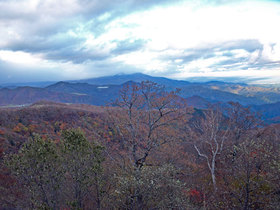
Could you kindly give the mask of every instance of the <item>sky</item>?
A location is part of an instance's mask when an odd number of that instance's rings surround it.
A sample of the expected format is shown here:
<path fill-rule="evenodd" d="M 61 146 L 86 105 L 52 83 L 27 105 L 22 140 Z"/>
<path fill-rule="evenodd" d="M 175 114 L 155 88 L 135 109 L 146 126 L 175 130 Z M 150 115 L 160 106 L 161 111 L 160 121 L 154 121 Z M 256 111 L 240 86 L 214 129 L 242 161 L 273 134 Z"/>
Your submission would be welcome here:
<path fill-rule="evenodd" d="M 280 83 L 280 1 L 272 0 L 62 0 L 0 0 L 0 83 L 70 80 L 120 74 L 127 74 L 140 72 L 154 76 L 162 76 L 174 79 L 189 80 L 193 78 L 217 78 L 226 79 L 237 78 L 241 80 L 256 83 Z"/>

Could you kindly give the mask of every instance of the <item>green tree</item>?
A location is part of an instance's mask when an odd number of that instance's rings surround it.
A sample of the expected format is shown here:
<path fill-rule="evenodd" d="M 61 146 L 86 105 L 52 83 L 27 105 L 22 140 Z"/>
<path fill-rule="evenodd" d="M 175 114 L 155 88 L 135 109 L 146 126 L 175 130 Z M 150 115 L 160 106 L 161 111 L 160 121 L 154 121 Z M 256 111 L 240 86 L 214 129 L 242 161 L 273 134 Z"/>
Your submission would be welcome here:
<path fill-rule="evenodd" d="M 140 174 L 134 171 L 134 173 L 124 174 L 116 179 L 117 187 L 115 193 L 114 202 L 115 208 L 124 209 L 194 209 L 194 207 L 191 208 L 188 198 L 187 194 L 187 190 L 184 183 L 179 180 L 178 174 L 180 174 L 180 170 L 176 169 L 173 165 L 168 164 L 161 166 L 146 166 L 142 168 L 142 173 Z"/>
<path fill-rule="evenodd" d="M 23 187 L 23 199 L 18 199 L 17 208 L 44 209 L 58 209 L 69 206 L 78 209 L 83 209 L 91 204 L 99 209 L 101 208 L 103 179 L 102 178 L 102 168 L 101 164 L 104 159 L 102 153 L 103 147 L 99 146 L 92 142 L 88 141 L 81 131 L 72 129 L 64 131 L 62 140 L 57 144 L 53 141 L 48 139 L 44 140 L 38 136 L 28 140 L 22 147 L 17 154 L 13 154 L 7 157 L 6 164 L 17 180 L 19 185 Z"/>
<path fill-rule="evenodd" d="M 62 179 L 63 177 L 63 171 L 61 167 L 60 167 L 62 160 L 59 155 L 58 150 L 54 142 L 50 140 L 43 140 L 38 135 L 33 138 L 28 140 L 19 151 L 18 154 L 14 154 L 8 157 L 6 161 L 7 166 L 11 169 L 12 173 L 23 186 L 23 192 L 25 196 L 24 203 L 18 203 L 19 207 L 38 208 L 56 209 L 58 207 L 60 196 L 59 198 L 60 192 L 59 194 Z"/>
<path fill-rule="evenodd" d="M 101 164 L 104 159 L 102 153 L 103 147 L 96 144 L 88 141 L 83 133 L 78 129 L 70 129 L 72 130 L 67 130 L 62 133 L 63 138 L 61 143 L 62 151 L 63 163 L 62 167 L 66 172 L 65 186 L 69 189 L 67 190 L 68 194 L 67 196 L 71 201 L 71 205 L 77 208 L 85 208 L 86 199 L 94 196 L 97 209 L 101 209 L 102 187 L 102 168 Z M 92 194 L 91 192 L 95 192 Z"/>

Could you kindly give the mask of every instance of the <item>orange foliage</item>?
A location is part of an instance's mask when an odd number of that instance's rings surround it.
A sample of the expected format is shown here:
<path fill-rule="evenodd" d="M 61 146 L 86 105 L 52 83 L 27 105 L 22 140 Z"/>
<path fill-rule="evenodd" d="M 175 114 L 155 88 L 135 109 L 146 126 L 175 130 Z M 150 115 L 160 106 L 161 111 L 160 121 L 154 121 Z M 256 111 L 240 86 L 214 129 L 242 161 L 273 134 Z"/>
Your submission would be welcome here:
<path fill-rule="evenodd" d="M 35 131 L 38 126 L 33 124 L 30 124 L 28 127 L 30 133 L 35 132 Z"/>
<path fill-rule="evenodd" d="M 21 123 L 18 123 L 13 129 L 14 132 L 24 134 L 28 131 L 28 128 Z"/>
<path fill-rule="evenodd" d="M 60 128 L 60 130 L 65 130 L 67 128 L 67 124 L 65 123 L 61 123 Z"/>

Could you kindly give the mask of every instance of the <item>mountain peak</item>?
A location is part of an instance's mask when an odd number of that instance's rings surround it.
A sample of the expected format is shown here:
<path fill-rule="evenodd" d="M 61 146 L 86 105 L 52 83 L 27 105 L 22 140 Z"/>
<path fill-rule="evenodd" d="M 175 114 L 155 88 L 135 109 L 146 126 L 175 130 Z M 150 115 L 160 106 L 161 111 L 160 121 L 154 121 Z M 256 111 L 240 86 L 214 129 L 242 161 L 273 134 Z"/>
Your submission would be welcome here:
<path fill-rule="evenodd" d="M 189 85 L 190 83 L 186 81 L 182 81 L 174 80 L 163 77 L 156 77 L 137 72 L 138 73 L 128 74 L 119 74 L 112 76 L 108 76 L 96 78 L 86 79 L 72 82 L 85 82 L 90 84 L 99 85 L 120 85 L 125 83 L 129 81 L 132 81 L 138 83 L 149 80 L 150 81 L 163 85 L 167 87 L 172 86 L 180 87 L 182 86 Z"/>

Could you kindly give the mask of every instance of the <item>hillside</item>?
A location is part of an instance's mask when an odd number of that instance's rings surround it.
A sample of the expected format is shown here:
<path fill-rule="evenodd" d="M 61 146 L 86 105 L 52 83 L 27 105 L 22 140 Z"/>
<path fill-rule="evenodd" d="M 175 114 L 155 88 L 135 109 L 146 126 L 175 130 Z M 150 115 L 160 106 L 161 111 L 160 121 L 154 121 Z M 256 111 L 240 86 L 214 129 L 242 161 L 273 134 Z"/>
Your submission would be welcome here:
<path fill-rule="evenodd" d="M 214 81 L 202 83 L 192 83 L 184 81 L 173 80 L 161 77 L 153 77 L 148 75 L 137 73 L 139 74 L 123 75 L 119 75 L 96 78 L 80 81 L 64 82 L 60 82 L 41 88 L 30 87 L 0 88 L 0 106 L 20 106 L 34 103 L 41 100 L 47 100 L 56 102 L 76 104 L 85 104 L 103 106 L 115 100 L 121 88 L 126 85 L 132 82 L 139 82 L 149 80 L 165 86 L 168 91 L 174 90 L 179 87 L 180 91 L 179 95 L 187 100 L 190 106 L 198 108 L 205 108 L 210 103 L 215 103 L 219 102 L 224 103 L 231 101 L 238 102 L 245 106 L 253 106 L 255 110 L 263 113 L 266 119 L 279 116 L 278 104 L 276 103 L 280 101 L 280 89 L 276 87 L 271 87 L 251 86 L 246 84 L 221 82 Z"/>
<path fill-rule="evenodd" d="M 256 106 L 252 106 L 253 110 L 254 110 L 260 113 L 265 119 L 269 119 L 270 122 L 274 122 L 279 123 L 280 121 L 279 116 L 280 118 L 280 102 L 276 102 L 278 103 L 268 104 L 260 105 Z"/>
<path fill-rule="evenodd" d="M 177 201 L 178 196 L 186 200 L 186 209 L 199 209 L 203 208 L 202 194 L 215 198 L 208 206 L 213 203 L 222 206 L 223 196 L 217 201 L 217 193 L 213 194 L 213 188 L 217 182 L 219 192 L 230 194 L 233 189 L 243 196 L 243 188 L 250 183 L 262 184 L 265 179 L 265 189 L 261 188 L 261 199 L 266 200 L 268 195 L 262 193 L 269 189 L 271 201 L 269 205 L 277 206 L 277 195 L 279 179 L 278 172 L 270 161 L 277 161 L 279 156 L 279 125 L 268 126 L 263 128 L 256 124 L 251 114 L 241 107 L 230 121 L 210 110 L 200 110 L 196 109 L 192 112 L 185 112 L 185 108 L 172 111 L 165 111 L 157 104 L 153 104 L 153 109 L 143 112 L 143 104 L 139 103 L 131 116 L 126 109 L 110 107 L 109 109 L 98 106 L 74 104 L 66 104 L 49 101 L 40 101 L 29 106 L 17 108 L 0 108 L 0 194 L 0 205 L 8 209 L 29 205 L 34 191 L 40 193 L 43 185 L 49 195 L 58 187 L 63 197 L 54 197 L 59 205 L 63 207 L 68 205 L 73 198 L 72 190 L 85 176 L 84 170 L 92 166 L 85 178 L 96 185 L 85 185 L 85 205 L 91 206 L 87 209 L 94 209 L 97 201 L 91 198 L 96 195 L 96 191 L 103 192 L 102 196 L 104 209 L 112 209 L 111 205 L 117 205 L 112 200 L 126 196 L 118 205 L 122 207 L 131 196 L 131 189 L 139 189 L 135 174 L 135 168 L 139 166 L 139 171 L 144 174 L 140 177 L 140 186 L 143 195 L 152 192 L 150 199 L 153 205 L 156 194 L 158 203 L 162 202 L 162 198 L 170 190 L 172 196 L 177 193 L 173 200 Z M 227 143 L 214 163 L 218 173 L 214 174 L 216 182 L 211 182 L 211 175 L 205 159 L 200 157 L 193 145 L 197 145 L 206 157 L 211 157 L 211 153 L 206 153 L 213 148 L 211 142 L 207 144 L 201 144 L 201 139 L 212 141 L 210 137 L 214 132 L 216 144 L 221 148 L 227 126 L 234 129 L 229 129 L 226 137 Z M 198 96 L 189 97 L 189 103 L 195 103 L 205 107 L 207 101 Z M 254 172 L 248 181 L 235 187 L 235 183 L 247 176 L 248 164 Z M 155 114 L 158 106 L 160 122 L 157 118 L 149 118 L 149 111 Z M 16 165 L 7 164 L 7 157 L 16 157 L 12 159 Z M 136 130 L 137 136 L 131 135 L 131 126 Z M 259 187 L 253 189 L 252 194 L 260 193 Z M 237 150 L 236 158 L 233 162 L 233 148 Z M 150 121 L 152 126 L 157 123 L 151 132 L 148 127 Z M 226 178 L 231 180 L 232 186 L 225 183 Z M 95 162 L 96 155 L 102 155 L 100 159 Z M 152 149 L 147 146 L 150 142 L 154 143 Z M 155 101 L 166 103 L 165 99 Z M 151 93 L 152 101 L 156 97 Z M 133 145 L 137 145 L 135 153 Z M 237 169 L 239 173 L 231 173 Z M 31 186 L 30 181 L 37 184 Z M 39 196 L 36 201 L 43 200 Z M 197 125 L 203 131 L 197 130 Z M 77 174 L 82 178 L 76 179 Z M 254 138 L 254 145 L 250 140 Z M 12 198 L 16 202 L 9 202 Z M 256 180 L 255 176 L 262 177 Z M 17 173 L 21 168 L 23 172 Z M 166 96 L 156 95 L 161 98 Z M 240 141 L 236 141 L 236 135 Z M 175 104 L 170 102 L 171 107 Z M 131 158 L 137 157 L 136 161 Z M 169 202 L 169 197 L 165 199 Z M 98 148 L 103 150 L 91 149 Z M 55 185 L 51 185 L 55 181 Z"/>
<path fill-rule="evenodd" d="M 180 96 L 186 98 L 191 97 L 196 95 L 201 97 L 211 102 L 224 102 L 233 101 L 238 102 L 243 105 L 258 104 L 262 104 L 266 103 L 262 100 L 256 97 L 252 97 L 248 96 L 248 97 L 228 92 L 207 87 L 207 85 L 190 85 L 182 87 L 181 88 Z"/>
<path fill-rule="evenodd" d="M 205 82 L 204 83 L 198 82 L 191 82 L 179 80 L 175 80 L 169 79 L 162 77 L 154 77 L 139 73 L 134 74 L 126 75 L 126 74 L 103 77 L 89 79 L 77 81 L 73 82 L 83 82 L 96 85 L 106 85 L 110 84 L 119 85 L 129 81 L 139 82 L 148 80 L 160 84 L 164 85 L 167 89 L 171 90 L 175 88 L 179 88 L 182 89 L 181 97 L 191 97 L 197 95 L 206 99 L 207 100 L 214 102 L 220 101 L 224 102 L 231 101 L 236 101 L 244 105 L 256 105 L 270 103 L 274 103 L 280 101 L 280 88 L 276 87 L 266 87 L 262 86 L 250 85 L 243 83 L 236 83 L 215 81 Z"/>
<path fill-rule="evenodd" d="M 84 97 L 89 97 L 92 99 L 86 104 L 97 105 L 104 105 L 115 99 L 119 92 L 119 90 L 126 84 L 120 85 L 94 85 L 86 83 L 74 83 L 64 82 L 60 82 L 55 84 L 54 84 L 47 87 L 45 89 L 55 92 L 60 93 L 65 93 L 79 96 Z"/>
<path fill-rule="evenodd" d="M 89 103 L 91 102 L 91 98 L 87 96 L 82 96 L 73 94 L 50 91 L 50 90 L 43 88 L 23 87 L 19 87 L 14 89 L 10 89 L 6 88 L 0 89 L 0 106 L 19 105 L 31 104 L 40 100 L 48 100 L 56 102 L 73 103 Z"/>
<path fill-rule="evenodd" d="M 224 83 L 226 84 L 219 84 L 221 85 L 213 84 L 209 85 L 209 88 L 216 90 L 219 90 L 231 93 L 236 94 L 247 97 L 256 98 L 266 103 L 274 103 L 278 101 L 280 101 L 280 88 L 276 87 L 264 87 L 252 85 L 252 86 L 247 85 L 233 84 L 228 84 Z"/>

